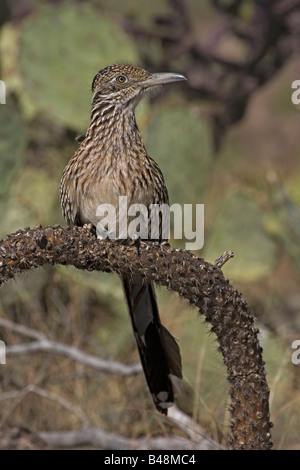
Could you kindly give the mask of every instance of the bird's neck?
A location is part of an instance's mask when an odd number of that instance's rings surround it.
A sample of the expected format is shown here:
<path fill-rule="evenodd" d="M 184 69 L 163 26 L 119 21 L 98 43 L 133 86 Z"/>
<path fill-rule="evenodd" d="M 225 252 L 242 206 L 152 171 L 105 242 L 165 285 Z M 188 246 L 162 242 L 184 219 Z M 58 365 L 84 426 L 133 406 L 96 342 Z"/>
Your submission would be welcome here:
<path fill-rule="evenodd" d="M 102 102 L 93 106 L 91 114 L 91 122 L 86 135 L 86 140 L 96 141 L 100 148 L 107 152 L 111 151 L 116 152 L 116 150 L 122 151 L 126 153 L 129 149 L 138 146 L 143 147 L 142 139 L 135 120 L 135 106 L 130 104 L 124 108 L 117 104 L 113 104 L 109 102 Z"/>

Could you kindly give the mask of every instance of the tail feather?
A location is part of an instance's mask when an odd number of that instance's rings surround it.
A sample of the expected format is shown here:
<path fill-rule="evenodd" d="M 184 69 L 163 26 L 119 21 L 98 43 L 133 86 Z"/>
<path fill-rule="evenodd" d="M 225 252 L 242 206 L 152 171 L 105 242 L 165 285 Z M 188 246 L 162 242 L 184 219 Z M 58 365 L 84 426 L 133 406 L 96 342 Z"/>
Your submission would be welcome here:
<path fill-rule="evenodd" d="M 141 278 L 130 280 L 127 278 L 122 278 L 125 295 L 138 349 L 148 386 L 153 398 L 156 408 L 164 414 L 167 414 L 167 408 L 174 404 L 174 393 L 172 380 L 172 376 L 181 379 L 182 379 L 180 350 L 176 341 L 166 328 L 161 324 L 156 299 L 153 283 L 144 283 Z"/>

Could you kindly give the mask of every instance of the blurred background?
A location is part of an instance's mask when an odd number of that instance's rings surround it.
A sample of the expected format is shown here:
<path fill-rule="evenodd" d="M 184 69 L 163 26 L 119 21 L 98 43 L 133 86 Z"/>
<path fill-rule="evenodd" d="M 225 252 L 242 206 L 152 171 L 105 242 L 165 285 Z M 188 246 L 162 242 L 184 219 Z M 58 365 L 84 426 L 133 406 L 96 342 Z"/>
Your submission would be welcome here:
<path fill-rule="evenodd" d="M 0 237 L 26 226 L 64 224 L 59 203 L 59 182 L 64 167 L 78 147 L 75 137 L 85 132 L 89 122 L 92 79 L 100 68 L 115 63 L 132 63 L 155 71 L 184 73 L 189 81 L 165 88 L 137 107 L 137 120 L 149 153 L 163 170 L 171 202 L 205 204 L 205 241 L 203 250 L 194 253 L 212 263 L 225 250 L 233 250 L 235 255 L 223 268 L 224 274 L 243 295 L 257 319 L 270 389 L 271 420 L 274 424 L 273 439 L 277 448 L 300 449 L 300 365 L 293 365 L 291 343 L 300 338 L 300 105 L 292 102 L 292 82 L 300 79 L 300 2 L 295 0 L 202 0 L 153 0 L 149 2 L 134 0 L 0 0 L 0 79 L 6 83 L 6 104 L 0 104 Z M 156 413 L 142 374 L 123 376 L 100 373 L 68 357 L 50 353 L 37 352 L 33 354 L 7 355 L 6 365 L 1 365 L 0 423 L 26 427 L 36 432 L 79 429 L 85 426 L 93 426 L 131 438 L 162 435 L 183 435 L 174 425 Z M 14 322 L 10 327 L 0 326 L 0 338 L 9 346 L 31 342 L 37 332 L 58 343 L 68 345 L 100 358 L 128 364 L 139 362 L 120 283 L 117 276 L 77 271 L 72 267 L 51 266 L 22 275 L 1 288 L 0 317 Z M 179 341 L 183 362 L 182 392 L 177 401 L 178 407 L 200 423 L 215 441 L 225 444 L 229 418 L 226 373 L 215 337 L 200 315 L 174 294 L 160 288 L 158 295 L 162 321 Z M 23 325 L 30 329 L 23 333 L 16 325 Z M 171 245 L 185 247 L 176 240 Z"/>

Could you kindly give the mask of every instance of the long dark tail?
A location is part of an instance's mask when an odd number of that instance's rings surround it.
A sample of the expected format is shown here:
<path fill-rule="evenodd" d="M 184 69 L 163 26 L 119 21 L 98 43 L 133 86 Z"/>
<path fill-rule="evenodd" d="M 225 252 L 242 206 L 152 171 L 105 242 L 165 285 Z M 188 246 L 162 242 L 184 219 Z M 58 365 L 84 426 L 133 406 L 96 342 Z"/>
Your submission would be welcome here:
<path fill-rule="evenodd" d="M 167 409 L 174 404 L 174 392 L 172 379 L 176 382 L 176 378 L 182 379 L 182 372 L 180 350 L 174 338 L 165 327 L 161 324 L 156 299 L 153 283 L 144 283 L 142 279 L 138 278 L 130 281 L 128 278 L 122 278 L 125 295 L 132 324 L 145 376 L 156 407 L 162 414 L 167 414 Z"/>

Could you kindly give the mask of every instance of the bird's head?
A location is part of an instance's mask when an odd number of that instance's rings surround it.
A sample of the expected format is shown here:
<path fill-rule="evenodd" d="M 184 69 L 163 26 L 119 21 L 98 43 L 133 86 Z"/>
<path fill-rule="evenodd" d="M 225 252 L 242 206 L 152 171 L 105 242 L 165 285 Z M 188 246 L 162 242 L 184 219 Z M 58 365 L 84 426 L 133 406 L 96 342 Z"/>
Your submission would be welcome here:
<path fill-rule="evenodd" d="M 93 96 L 92 101 L 93 105 L 102 102 L 110 102 L 116 105 L 127 105 L 131 104 L 135 106 L 144 95 L 148 91 L 154 87 L 181 80 L 186 80 L 183 75 L 175 73 L 151 73 L 139 67 L 128 65 L 112 65 L 101 69 L 95 76 L 93 80 L 92 87 Z"/>

